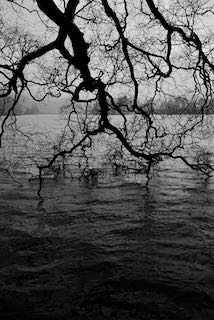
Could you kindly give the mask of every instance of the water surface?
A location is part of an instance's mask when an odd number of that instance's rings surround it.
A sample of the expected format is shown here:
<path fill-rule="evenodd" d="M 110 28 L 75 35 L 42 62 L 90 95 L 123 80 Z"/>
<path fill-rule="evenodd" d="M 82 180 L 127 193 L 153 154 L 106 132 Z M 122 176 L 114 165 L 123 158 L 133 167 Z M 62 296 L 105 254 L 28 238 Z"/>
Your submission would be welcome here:
<path fill-rule="evenodd" d="M 27 182 L 26 176 L 20 172 L 15 175 L 23 184 L 22 189 L 3 171 L 0 176 L 0 319 L 149 319 L 201 319 L 214 320 L 214 218 L 213 214 L 214 202 L 214 182 L 212 177 L 208 182 L 201 176 L 178 163 L 168 165 L 164 165 L 155 175 L 146 189 L 143 176 L 111 177 L 105 184 L 101 178 L 96 181 L 82 181 L 67 179 L 62 179 L 56 182 L 50 179 L 45 182 L 42 194 L 44 198 L 41 202 L 36 193 L 38 186 L 37 181 Z"/>

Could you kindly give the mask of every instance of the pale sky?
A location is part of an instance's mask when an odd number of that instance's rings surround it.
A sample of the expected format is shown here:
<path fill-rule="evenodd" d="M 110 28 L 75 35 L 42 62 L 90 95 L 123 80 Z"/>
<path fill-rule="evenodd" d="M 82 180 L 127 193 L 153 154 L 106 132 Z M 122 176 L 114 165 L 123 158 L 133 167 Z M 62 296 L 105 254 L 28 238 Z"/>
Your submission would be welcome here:
<path fill-rule="evenodd" d="M 17 10 L 15 15 L 14 12 L 11 8 L 11 3 L 6 2 L 1 3 L 0 6 L 3 8 L 4 12 L 4 17 L 5 21 L 9 21 L 14 23 L 15 26 L 17 24 L 23 27 L 23 29 L 29 30 L 29 31 L 37 36 L 38 36 L 46 43 L 51 41 L 52 40 L 50 34 L 51 33 L 45 33 L 45 28 L 42 27 L 42 24 L 38 17 L 36 13 L 29 14 L 27 11 L 24 11 L 27 14 L 23 15 L 23 11 L 16 6 L 13 7 Z M 210 30 L 214 31 L 214 20 L 211 15 L 206 20 L 206 27 L 209 26 Z M 28 7 L 31 11 L 34 7 L 36 10 L 37 6 L 35 2 L 33 5 L 33 1 L 25 0 L 23 2 L 24 5 L 28 5 Z M 61 1 L 59 0 L 54 0 L 57 5 L 60 5 Z M 201 22 L 201 25 L 200 32 L 203 32 L 203 26 Z M 45 21 L 49 21 L 50 25 L 54 26 L 52 22 L 51 24 L 49 20 L 47 17 Z M 85 1 L 85 0 L 84 1 L 80 1 L 81 5 L 86 2 Z M 164 4 L 164 0 L 159 2 Z M 44 16 L 41 12 L 41 16 L 44 17 Z M 205 24 L 204 21 L 203 24 Z M 174 85 L 173 82 L 172 85 Z"/>

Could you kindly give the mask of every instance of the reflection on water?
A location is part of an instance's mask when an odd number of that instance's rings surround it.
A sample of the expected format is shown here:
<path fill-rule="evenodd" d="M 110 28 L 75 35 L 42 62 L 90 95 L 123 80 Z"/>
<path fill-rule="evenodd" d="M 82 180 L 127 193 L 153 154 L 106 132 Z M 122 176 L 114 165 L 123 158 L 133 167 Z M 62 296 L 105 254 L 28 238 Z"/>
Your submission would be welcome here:
<path fill-rule="evenodd" d="M 0 285 L 0 311 L 1 319 L 176 319 L 214 319 L 214 219 L 213 214 L 214 200 L 213 191 L 214 187 L 213 180 L 207 182 L 191 170 L 172 167 L 162 170 L 151 180 L 149 190 L 133 179 L 122 180 L 118 178 L 106 184 L 98 183 L 94 185 L 83 182 L 74 182 L 67 180 L 57 183 L 49 181 L 43 188 L 44 201 L 40 203 L 36 195 L 37 184 L 25 184 L 23 188 L 19 188 L 4 175 L 1 176 L 0 193 Z"/>

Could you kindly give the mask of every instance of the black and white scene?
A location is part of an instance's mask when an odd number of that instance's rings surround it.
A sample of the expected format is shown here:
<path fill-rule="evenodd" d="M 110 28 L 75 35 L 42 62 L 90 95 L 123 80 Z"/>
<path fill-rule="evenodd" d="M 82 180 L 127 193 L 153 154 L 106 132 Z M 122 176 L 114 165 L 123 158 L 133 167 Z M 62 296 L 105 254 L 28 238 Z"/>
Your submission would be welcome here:
<path fill-rule="evenodd" d="M 0 0 L 0 320 L 214 320 L 214 0 Z"/>

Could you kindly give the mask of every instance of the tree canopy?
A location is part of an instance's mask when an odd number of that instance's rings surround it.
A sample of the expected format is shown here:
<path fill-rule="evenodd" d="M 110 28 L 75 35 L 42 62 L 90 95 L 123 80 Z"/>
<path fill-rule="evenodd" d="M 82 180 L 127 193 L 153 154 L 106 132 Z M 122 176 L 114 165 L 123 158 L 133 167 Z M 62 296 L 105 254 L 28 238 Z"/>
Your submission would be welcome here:
<path fill-rule="evenodd" d="M 188 134 L 192 139 L 202 121 L 206 121 L 205 113 L 213 98 L 213 85 L 214 65 L 213 61 L 214 37 L 214 5 L 212 0 L 135 0 L 4 0 L 1 5 L 0 32 L 0 98 L 10 97 L 11 103 L 6 115 L 2 116 L 0 138 L 1 142 L 9 118 L 16 115 L 16 108 L 22 95 L 27 94 L 37 101 L 43 101 L 48 97 L 57 98 L 62 97 L 67 99 L 67 127 L 72 137 L 69 145 L 62 147 L 44 164 L 39 167 L 40 177 L 45 169 L 49 168 L 58 158 L 72 153 L 78 148 L 91 145 L 94 135 L 114 135 L 119 142 L 122 153 L 138 159 L 140 165 L 146 166 L 146 173 L 150 170 L 152 164 L 158 162 L 165 157 L 181 160 L 190 167 L 209 174 L 213 169 L 210 162 L 202 163 L 189 158 L 184 149 L 185 138 Z M 179 116 L 186 115 L 173 126 L 166 121 L 164 116 L 156 117 L 156 108 L 160 105 L 165 106 L 165 115 L 173 99 L 173 109 L 178 109 Z M 73 119 L 79 116 L 80 111 L 86 115 L 79 122 L 78 135 L 72 124 Z M 117 114 L 120 119 L 119 124 L 115 124 L 110 115 Z M 90 116 L 95 105 L 98 115 L 94 121 Z M 194 115 L 187 116 L 189 107 L 195 110 Z"/>

